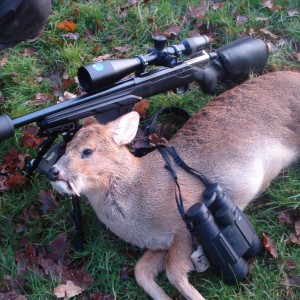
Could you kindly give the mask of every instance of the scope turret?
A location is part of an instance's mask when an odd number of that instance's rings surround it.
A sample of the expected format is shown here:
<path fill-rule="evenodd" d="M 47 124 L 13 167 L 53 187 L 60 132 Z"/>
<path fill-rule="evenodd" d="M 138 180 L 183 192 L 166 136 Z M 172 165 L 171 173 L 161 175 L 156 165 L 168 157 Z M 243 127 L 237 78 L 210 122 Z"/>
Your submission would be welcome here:
<path fill-rule="evenodd" d="M 154 38 L 154 48 L 149 50 L 148 54 L 142 55 L 138 55 L 134 58 L 126 59 L 116 59 L 99 61 L 83 66 L 78 69 L 78 79 L 83 90 L 89 93 L 108 87 L 132 73 L 142 73 L 148 65 L 164 66 L 172 68 L 177 65 L 177 59 L 181 54 L 190 55 L 207 48 L 209 44 L 209 38 L 206 36 L 201 36 L 185 39 L 180 45 L 172 45 L 168 47 L 165 47 L 167 41 L 166 37 L 158 36 Z"/>

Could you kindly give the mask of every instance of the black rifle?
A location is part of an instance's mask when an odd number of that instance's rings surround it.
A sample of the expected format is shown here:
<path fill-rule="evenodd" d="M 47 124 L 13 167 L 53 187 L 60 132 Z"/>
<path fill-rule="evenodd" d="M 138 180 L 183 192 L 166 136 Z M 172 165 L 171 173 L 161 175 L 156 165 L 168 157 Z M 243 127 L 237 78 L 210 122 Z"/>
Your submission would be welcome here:
<path fill-rule="evenodd" d="M 121 114 L 129 111 L 132 105 L 141 99 L 186 86 L 192 82 L 198 82 L 204 92 L 211 92 L 216 88 L 217 82 L 233 76 L 237 77 L 248 74 L 249 72 L 258 73 L 263 72 L 268 56 L 268 47 L 262 40 L 248 37 L 239 39 L 222 47 L 216 51 L 208 53 L 209 39 L 205 35 L 184 40 L 181 44 L 166 47 L 167 38 L 157 36 L 154 40 L 154 48 L 149 50 L 146 55 L 138 55 L 134 58 L 101 61 L 79 68 L 78 73 L 78 78 L 81 85 L 86 94 L 52 106 L 12 119 L 5 115 L 0 115 L 0 141 L 12 137 L 16 128 L 35 122 L 39 128 L 38 135 L 45 138 L 38 148 L 36 157 L 27 167 L 26 173 L 30 175 L 38 168 L 42 173 L 46 173 L 60 156 L 63 143 L 59 143 L 50 148 L 60 134 L 64 142 L 68 142 L 80 128 L 79 120 L 95 114 L 99 120 L 104 123 L 115 118 Z M 180 60 L 181 54 L 192 57 L 186 60 Z M 125 77 L 134 72 L 136 76 Z M 155 66 L 158 68 L 148 68 L 148 66 Z"/>

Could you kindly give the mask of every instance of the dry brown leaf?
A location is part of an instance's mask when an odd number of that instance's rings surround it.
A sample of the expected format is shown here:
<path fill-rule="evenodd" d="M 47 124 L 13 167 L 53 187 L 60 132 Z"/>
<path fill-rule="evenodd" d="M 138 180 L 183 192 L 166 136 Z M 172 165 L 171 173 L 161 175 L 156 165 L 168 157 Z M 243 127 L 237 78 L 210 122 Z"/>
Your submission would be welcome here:
<path fill-rule="evenodd" d="M 99 56 L 92 59 L 93 62 L 100 61 L 108 59 L 113 55 L 111 54 L 106 54 Z"/>
<path fill-rule="evenodd" d="M 8 58 L 4 56 L 1 60 L 0 58 L 0 66 L 5 66 L 7 64 L 8 60 Z"/>
<path fill-rule="evenodd" d="M 165 31 L 164 32 L 164 36 L 170 39 L 171 38 L 174 36 L 176 36 L 180 34 L 182 30 L 182 26 L 172 25 L 174 26 L 172 26 L 168 29 Z"/>
<path fill-rule="evenodd" d="M 31 57 L 35 51 L 36 50 L 32 47 L 28 47 L 30 48 L 26 48 L 23 53 L 23 55 L 22 53 L 23 57 Z"/>
<path fill-rule="evenodd" d="M 293 221 L 291 214 L 287 211 L 283 211 L 285 212 L 281 212 L 278 216 L 279 217 L 277 217 L 280 223 L 286 225 L 290 225 L 294 222 Z"/>
<path fill-rule="evenodd" d="M 299 10 L 295 9 L 292 9 L 288 11 L 288 16 L 292 17 L 293 16 L 297 16 L 299 14 Z"/>
<path fill-rule="evenodd" d="M 60 207 L 56 200 L 54 195 L 53 190 L 49 189 L 47 192 L 42 190 L 39 194 L 38 196 L 38 200 L 42 205 L 43 212 L 44 211 L 57 211 L 59 208 Z"/>
<path fill-rule="evenodd" d="M 274 34 L 265 28 L 261 28 L 263 29 L 260 29 L 260 32 L 264 33 L 265 35 L 269 36 L 274 39 L 279 39 L 279 36 Z"/>
<path fill-rule="evenodd" d="M 59 99 L 57 103 L 59 103 L 63 102 L 67 100 L 69 100 L 75 97 L 76 97 L 76 95 L 70 92 L 67 91 L 66 90 L 62 96 L 59 96 Z"/>
<path fill-rule="evenodd" d="M 29 106 L 37 106 L 45 104 L 48 101 L 53 99 L 53 95 L 52 95 L 48 93 L 37 93 L 35 97 L 36 98 L 32 100 L 25 103 Z"/>
<path fill-rule="evenodd" d="M 278 258 L 278 254 L 276 248 L 275 242 L 268 236 L 264 233 L 263 234 L 263 245 L 267 252 L 268 252 L 276 259 Z"/>
<path fill-rule="evenodd" d="M 270 9 L 274 6 L 273 2 L 270 0 L 265 0 L 262 2 L 262 6 L 266 7 Z"/>
<path fill-rule="evenodd" d="M 300 236 L 300 220 L 299 220 L 295 222 L 295 231 L 298 236 Z"/>
<path fill-rule="evenodd" d="M 238 15 L 236 19 L 236 24 L 239 26 L 241 26 L 247 23 L 248 21 L 249 20 L 247 15 Z"/>
<path fill-rule="evenodd" d="M 65 284 L 58 285 L 54 290 L 53 294 L 58 298 L 64 298 L 64 300 L 67 300 L 73 297 L 82 293 L 83 292 L 82 288 L 74 284 L 72 281 L 68 280 Z"/>
<path fill-rule="evenodd" d="M 73 22 L 66 19 L 64 20 L 58 24 L 57 24 L 56 28 L 62 30 L 74 32 L 76 28 L 76 24 Z"/>
<path fill-rule="evenodd" d="M 300 239 L 298 235 L 294 232 L 293 231 L 290 235 L 290 241 L 295 244 L 300 245 Z"/>
<path fill-rule="evenodd" d="M 133 111 L 134 111 L 138 112 L 141 118 L 144 118 L 145 117 L 147 113 L 146 110 L 149 106 L 149 103 L 150 101 L 146 99 L 143 99 L 139 101 L 140 102 L 135 103 L 133 107 Z"/>

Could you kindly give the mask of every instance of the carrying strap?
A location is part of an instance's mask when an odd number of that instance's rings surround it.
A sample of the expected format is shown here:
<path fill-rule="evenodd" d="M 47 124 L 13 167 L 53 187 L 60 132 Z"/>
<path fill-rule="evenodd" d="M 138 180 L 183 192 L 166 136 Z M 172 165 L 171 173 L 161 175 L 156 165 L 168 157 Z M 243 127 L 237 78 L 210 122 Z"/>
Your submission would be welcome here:
<path fill-rule="evenodd" d="M 194 232 L 189 220 L 187 220 L 183 202 L 183 199 L 176 171 L 174 168 L 169 155 L 172 157 L 176 164 L 189 173 L 195 176 L 207 187 L 212 184 L 211 180 L 202 173 L 201 172 L 190 167 L 180 158 L 175 149 L 175 148 L 167 146 L 162 146 L 158 145 L 157 148 L 163 157 L 166 162 L 165 168 L 170 171 L 173 176 L 174 181 L 176 189 L 175 190 L 175 196 L 177 207 L 183 221 L 185 222 L 186 226 L 190 233 L 192 238 L 192 243 L 194 250 L 198 247 L 197 246 L 194 240 Z"/>
<path fill-rule="evenodd" d="M 166 106 L 162 108 L 152 116 L 148 124 L 145 129 L 145 136 L 147 136 L 148 137 L 155 129 L 158 117 L 161 115 L 169 113 L 173 113 L 182 117 L 187 120 L 190 118 L 190 114 L 185 110 L 180 107 L 176 106 Z"/>

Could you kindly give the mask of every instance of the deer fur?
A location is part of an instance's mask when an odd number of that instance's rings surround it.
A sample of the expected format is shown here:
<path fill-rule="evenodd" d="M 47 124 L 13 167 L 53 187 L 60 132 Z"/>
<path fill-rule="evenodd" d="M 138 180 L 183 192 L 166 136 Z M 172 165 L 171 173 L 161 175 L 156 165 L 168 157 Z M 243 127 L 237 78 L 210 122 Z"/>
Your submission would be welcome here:
<path fill-rule="evenodd" d="M 160 272 L 165 271 L 169 280 L 186 299 L 200 300 L 205 298 L 188 282 L 188 272 L 194 268 L 190 258 L 192 251 L 191 237 L 180 216 L 175 201 L 175 188 L 172 176 L 164 167 L 165 163 L 161 155 L 157 150 L 141 158 L 134 157 L 125 146 L 134 138 L 138 127 L 139 117 L 136 112 L 131 112 L 106 125 L 102 125 L 92 121 L 79 131 L 67 146 L 65 155 L 53 166 L 49 176 L 55 189 L 66 194 L 78 194 L 86 196 L 98 217 L 108 228 L 122 239 L 139 247 L 148 249 L 136 265 L 135 274 L 138 284 L 154 299 L 171 299 L 154 280 Z M 291 72 L 275 72 L 250 80 L 235 88 L 222 94 L 201 110 L 192 116 L 169 142 L 188 165 L 202 172 L 214 181 L 219 183 L 227 195 L 243 210 L 250 201 L 263 191 L 282 169 L 297 161 L 300 155 L 300 74 Z M 201 199 L 201 195 L 204 188 L 200 181 L 181 169 L 175 166 L 177 172 L 186 210 L 193 204 Z"/>

